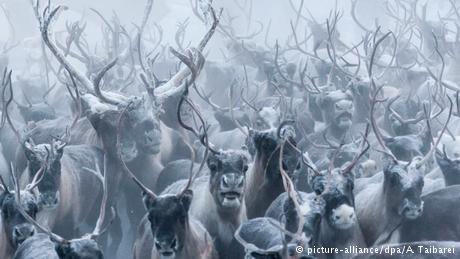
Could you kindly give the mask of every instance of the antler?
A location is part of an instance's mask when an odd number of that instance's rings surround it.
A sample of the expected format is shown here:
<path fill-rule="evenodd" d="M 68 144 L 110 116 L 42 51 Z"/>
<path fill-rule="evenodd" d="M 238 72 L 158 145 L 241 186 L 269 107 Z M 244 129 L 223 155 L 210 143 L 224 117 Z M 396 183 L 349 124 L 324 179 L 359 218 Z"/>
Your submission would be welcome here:
<path fill-rule="evenodd" d="M 450 97 L 448 95 L 447 97 L 448 99 L 450 104 L 448 117 L 440 133 L 436 142 L 432 147 L 428 153 L 416 164 L 417 169 L 418 168 L 420 167 L 428 161 L 432 156 L 440 142 L 442 138 L 442 137 L 446 130 L 449 122 L 451 118 L 453 109 L 453 103 Z M 429 118 L 426 119 L 429 120 Z"/>
<path fill-rule="evenodd" d="M 365 133 L 363 136 L 363 138 L 361 146 L 361 151 L 355 156 L 351 162 L 343 171 L 345 173 L 350 172 L 365 153 L 369 150 L 370 146 L 368 139 L 367 140 L 370 131 L 370 127 L 369 122 L 366 126 Z"/>
<path fill-rule="evenodd" d="M 52 240 L 58 243 L 63 243 L 67 242 L 65 239 L 56 234 L 52 232 L 47 228 L 43 226 L 34 219 L 24 211 L 21 201 L 20 196 L 20 190 L 19 183 L 15 175 L 15 170 L 13 165 L 11 163 L 11 177 L 13 181 L 15 193 L 15 200 L 17 205 L 16 207 L 20 213 L 25 219 L 31 223 L 41 231 L 48 235 Z"/>
<path fill-rule="evenodd" d="M 119 159 L 124 170 L 133 181 L 141 188 L 143 192 L 151 196 L 152 197 L 156 197 L 156 194 L 144 185 L 134 174 L 128 167 L 124 161 L 122 156 L 121 149 L 121 140 L 120 142 L 121 134 L 121 122 L 127 110 L 132 104 L 132 102 L 130 102 L 123 110 L 120 115 L 118 119 L 117 128 L 117 146 L 116 144 L 117 154 Z"/>
<path fill-rule="evenodd" d="M 92 233 L 88 235 L 91 239 L 95 239 L 105 232 L 106 232 L 111 223 L 114 219 L 115 215 L 115 211 L 113 207 L 111 208 L 112 212 L 112 217 L 111 219 L 105 228 L 103 228 L 103 224 L 104 222 L 107 204 L 108 196 L 107 180 L 108 176 L 107 169 L 108 165 L 107 164 L 107 159 L 105 154 L 104 157 L 104 162 L 103 185 L 103 193 L 100 210 L 99 216 L 96 222 L 96 224 L 94 229 Z M 98 164 L 96 161 L 95 165 L 96 167 L 96 171 L 86 168 L 85 169 L 92 172 L 97 175 L 102 175 Z"/>
<path fill-rule="evenodd" d="M 42 181 L 45 174 L 45 169 L 47 169 L 48 164 L 49 152 L 48 148 L 45 148 L 47 153 L 46 157 L 45 158 L 43 162 L 42 160 L 42 165 L 40 169 L 36 172 L 34 177 L 31 183 L 26 186 L 26 190 L 28 191 L 32 191 L 35 187 L 37 187 L 40 182 Z"/>
<path fill-rule="evenodd" d="M 398 160 L 387 146 L 385 145 L 382 134 L 379 129 L 374 117 L 375 107 L 378 101 L 377 96 L 380 91 L 383 87 L 384 86 L 380 86 L 375 92 L 372 100 L 371 105 L 370 117 L 372 128 L 377 139 L 380 145 L 383 149 L 383 153 L 387 155 L 392 159 L 394 163 L 398 163 Z"/>
<path fill-rule="evenodd" d="M 214 9 L 210 6 L 210 11 L 212 15 L 213 21 L 212 25 L 208 31 L 201 40 L 196 49 L 195 54 L 194 58 L 189 58 L 191 62 L 184 67 L 172 77 L 169 81 L 162 85 L 154 89 L 154 94 L 159 101 L 171 96 L 174 96 L 180 93 L 184 90 L 186 84 L 183 84 L 184 79 L 186 79 L 192 73 L 191 69 L 194 68 L 198 73 L 201 69 L 200 65 L 201 67 L 203 60 L 203 58 L 201 54 L 206 46 L 213 35 L 219 22 L 219 19 L 216 15 Z M 177 56 L 176 53 L 172 52 Z M 194 77 L 198 76 L 196 74 Z M 185 61 L 181 59 L 181 61 Z"/>
<path fill-rule="evenodd" d="M 14 125 L 8 111 L 10 105 L 14 98 L 14 94 L 12 84 L 12 69 L 8 72 L 6 68 L 5 69 L 3 74 L 2 83 L 2 96 L 3 110 L 1 122 L 1 126 L 3 127 L 6 120 L 13 131 L 16 137 L 19 144 L 22 144 L 22 139 L 21 135 Z M 7 100 L 6 95 L 7 90 L 9 90 L 10 94 L 10 95 Z"/>
<path fill-rule="evenodd" d="M 60 5 L 51 10 L 51 3 L 49 2 L 48 6 L 44 10 L 42 14 L 40 14 L 40 1 L 38 0 L 34 6 L 34 9 L 37 20 L 38 20 L 42 38 L 44 42 L 49 49 L 53 54 L 58 61 L 71 75 L 73 77 L 83 85 L 86 90 L 91 92 L 94 91 L 99 99 L 110 104 L 116 105 L 123 101 L 117 99 L 102 95 L 99 84 L 104 74 L 114 66 L 117 60 L 117 59 L 111 62 L 102 69 L 100 73 L 96 77 L 94 82 L 93 82 L 68 61 L 62 51 L 58 48 L 56 44 L 51 38 L 50 28 L 52 24 L 56 19 L 58 15 L 61 10 L 65 10 L 68 8 Z"/>

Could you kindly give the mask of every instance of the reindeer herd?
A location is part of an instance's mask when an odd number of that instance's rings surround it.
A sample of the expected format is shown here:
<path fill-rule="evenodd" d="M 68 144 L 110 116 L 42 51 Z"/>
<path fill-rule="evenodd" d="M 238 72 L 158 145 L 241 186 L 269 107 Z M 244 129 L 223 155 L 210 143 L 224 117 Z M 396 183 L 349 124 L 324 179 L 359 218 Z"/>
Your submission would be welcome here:
<path fill-rule="evenodd" d="M 171 47 L 163 41 L 163 28 L 150 20 L 155 1 L 147 0 L 140 24 L 123 25 L 117 17 L 108 20 L 96 9 L 90 10 L 101 21 L 103 42 L 93 47 L 85 32 L 86 24 L 81 21 L 66 23 L 65 32 L 54 32 L 53 27 L 68 8 L 51 2 L 35 0 L 30 3 L 40 34 L 42 57 L 36 62 L 42 74 L 37 77 L 20 76 L 22 71 L 11 71 L 12 49 L 21 48 L 9 40 L 0 53 L 1 84 L 0 159 L 0 259 L 203 258 L 406 258 L 414 259 L 460 258 L 460 92 L 460 4 L 452 0 L 443 1 L 448 10 L 434 18 L 430 17 L 430 1 L 406 0 L 382 1 L 387 28 L 358 18 L 366 11 L 361 1 L 351 0 L 349 13 L 335 7 L 325 21 L 318 21 L 308 10 L 308 1 L 285 0 L 293 15 L 283 43 L 270 32 L 270 25 L 252 19 L 252 1 L 234 1 L 248 24 L 249 32 L 244 36 L 232 23 L 237 19 L 210 1 L 190 0 L 190 8 L 203 27 L 197 43 L 187 42 L 188 20 L 179 24 Z M 338 28 L 345 17 L 350 19 L 361 40 L 351 43 L 341 37 L 347 32 Z M 377 254 L 356 252 L 358 248 L 380 248 L 385 252 Z M 217 50 L 224 58 L 214 60 L 208 57 Z M 7 8 L 2 6 L 9 25 L 14 30 Z M 357 248 L 348 253 L 318 248 L 348 249 Z M 405 253 L 388 254 L 389 249 L 405 249 Z M 217 49 L 215 37 L 224 42 L 224 47 Z M 426 252 L 425 248 L 436 248 L 445 252 Z"/>

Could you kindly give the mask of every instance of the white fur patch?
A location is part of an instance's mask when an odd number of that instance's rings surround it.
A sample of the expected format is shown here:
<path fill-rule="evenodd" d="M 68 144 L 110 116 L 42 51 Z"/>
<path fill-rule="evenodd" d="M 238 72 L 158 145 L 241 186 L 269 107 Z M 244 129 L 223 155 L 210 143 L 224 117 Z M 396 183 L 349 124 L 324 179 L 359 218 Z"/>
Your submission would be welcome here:
<path fill-rule="evenodd" d="M 337 228 L 344 229 L 350 228 L 351 226 L 355 224 L 356 220 L 356 216 L 355 213 L 354 208 L 348 205 L 343 204 L 338 207 L 339 208 L 333 209 L 331 217 L 334 224 Z"/>
<path fill-rule="evenodd" d="M 301 215 L 305 216 L 306 215 L 311 211 L 311 208 L 309 203 L 307 202 L 302 203 L 304 204 L 300 204 L 299 208 L 300 206 L 300 209 Z"/>
<path fill-rule="evenodd" d="M 276 123 L 278 120 L 278 114 L 276 110 L 274 108 L 270 107 L 263 107 L 259 112 L 259 116 L 272 128 L 274 128 Z"/>

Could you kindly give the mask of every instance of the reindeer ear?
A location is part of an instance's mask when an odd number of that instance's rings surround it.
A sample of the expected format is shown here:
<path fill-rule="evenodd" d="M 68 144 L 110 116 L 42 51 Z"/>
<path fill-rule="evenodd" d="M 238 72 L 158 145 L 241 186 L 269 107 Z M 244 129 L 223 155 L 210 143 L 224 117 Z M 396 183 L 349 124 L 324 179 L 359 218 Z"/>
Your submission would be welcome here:
<path fill-rule="evenodd" d="M 60 140 L 56 140 L 52 142 L 53 148 L 56 152 L 56 154 L 59 156 L 56 158 L 60 159 L 62 157 L 64 150 L 65 146 L 64 142 L 63 142 Z"/>
<path fill-rule="evenodd" d="M 315 175 L 310 179 L 309 183 L 313 191 L 318 195 L 322 194 L 325 188 L 325 184 L 326 180 L 324 175 Z"/>
<path fill-rule="evenodd" d="M 70 243 L 66 242 L 62 243 L 56 243 L 55 246 L 55 250 L 60 258 L 67 258 L 67 257 L 71 252 L 71 250 Z"/>
<path fill-rule="evenodd" d="M 143 195 L 143 200 L 144 206 L 146 210 L 147 211 L 149 211 L 151 207 L 152 208 L 155 201 L 156 197 L 154 197 L 150 195 L 149 194 L 144 192 Z"/>
<path fill-rule="evenodd" d="M 2 193 L 0 195 L 0 209 L 1 211 L 1 207 L 3 206 L 3 203 L 8 194 L 6 191 L 2 191 Z"/>
<path fill-rule="evenodd" d="M 448 157 L 446 157 L 438 150 L 435 151 L 435 156 L 437 164 L 438 164 L 440 168 L 445 167 L 449 166 L 449 165 L 451 161 Z"/>
<path fill-rule="evenodd" d="M 184 191 L 180 197 L 180 201 L 184 209 L 188 212 L 192 201 L 193 195 L 193 191 L 189 189 L 188 189 Z"/>
<path fill-rule="evenodd" d="M 212 154 L 208 157 L 207 161 L 207 165 L 211 172 L 211 174 L 213 174 L 217 171 L 220 170 L 221 166 L 221 162 L 219 158 L 216 155 Z"/>
<path fill-rule="evenodd" d="M 33 145 L 30 141 L 30 139 L 27 139 L 23 144 L 23 148 L 26 158 L 30 161 L 35 159 L 35 153 L 33 151 Z"/>

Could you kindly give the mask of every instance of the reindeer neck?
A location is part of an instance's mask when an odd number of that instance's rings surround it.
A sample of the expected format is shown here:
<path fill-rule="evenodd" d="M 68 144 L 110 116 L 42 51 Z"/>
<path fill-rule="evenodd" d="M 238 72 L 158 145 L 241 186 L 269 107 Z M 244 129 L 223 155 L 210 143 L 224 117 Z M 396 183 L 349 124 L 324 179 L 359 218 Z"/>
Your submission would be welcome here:
<path fill-rule="evenodd" d="M 400 215 L 392 208 L 392 204 L 390 203 L 390 199 L 391 193 L 385 189 L 382 182 L 381 190 L 379 198 L 385 202 L 381 208 L 381 213 L 379 213 L 380 217 L 381 217 L 379 227 L 380 231 L 378 232 L 378 236 L 374 244 L 378 244 L 385 243 L 391 238 L 393 234 L 399 227 L 403 219 L 401 215 Z"/>
<path fill-rule="evenodd" d="M 332 124 L 330 124 L 326 129 L 326 137 L 330 140 L 332 140 L 337 143 L 341 143 L 343 139 L 347 136 L 347 134 L 350 129 L 349 129 L 345 131 L 342 129 L 340 129 Z"/>

